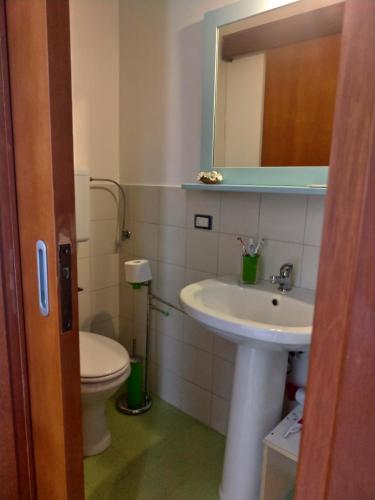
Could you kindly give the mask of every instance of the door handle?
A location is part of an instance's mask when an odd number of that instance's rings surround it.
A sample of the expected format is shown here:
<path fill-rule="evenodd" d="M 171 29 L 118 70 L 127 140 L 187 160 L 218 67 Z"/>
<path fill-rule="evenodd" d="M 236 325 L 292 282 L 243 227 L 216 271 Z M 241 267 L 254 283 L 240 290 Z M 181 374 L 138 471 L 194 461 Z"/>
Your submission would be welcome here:
<path fill-rule="evenodd" d="M 48 275 L 47 252 L 47 246 L 43 240 L 38 240 L 36 244 L 37 269 L 38 289 L 38 297 L 39 309 L 42 316 L 48 316 L 49 312 L 49 305 L 48 282 Z"/>

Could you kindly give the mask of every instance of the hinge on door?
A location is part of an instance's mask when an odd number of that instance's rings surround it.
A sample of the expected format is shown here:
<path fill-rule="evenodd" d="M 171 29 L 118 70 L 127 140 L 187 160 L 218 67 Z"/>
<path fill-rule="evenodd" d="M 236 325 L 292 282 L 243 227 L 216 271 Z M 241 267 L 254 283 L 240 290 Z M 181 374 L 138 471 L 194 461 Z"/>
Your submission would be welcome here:
<path fill-rule="evenodd" d="M 60 295 L 61 317 L 62 327 L 62 331 L 65 332 L 72 330 L 73 324 L 72 302 L 71 263 L 71 244 L 59 245 L 59 261 Z"/>

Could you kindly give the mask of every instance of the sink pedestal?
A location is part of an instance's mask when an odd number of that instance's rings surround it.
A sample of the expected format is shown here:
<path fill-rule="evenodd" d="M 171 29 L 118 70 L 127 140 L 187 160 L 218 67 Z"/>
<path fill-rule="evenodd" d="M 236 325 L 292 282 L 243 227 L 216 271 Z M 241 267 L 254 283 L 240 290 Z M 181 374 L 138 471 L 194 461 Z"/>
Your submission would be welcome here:
<path fill-rule="evenodd" d="M 288 359 L 288 352 L 284 350 L 272 350 L 259 345 L 255 342 L 238 343 L 232 396 L 225 454 L 223 474 L 220 490 L 220 500 L 259 500 L 263 443 L 264 438 L 280 420 L 283 401 Z"/>

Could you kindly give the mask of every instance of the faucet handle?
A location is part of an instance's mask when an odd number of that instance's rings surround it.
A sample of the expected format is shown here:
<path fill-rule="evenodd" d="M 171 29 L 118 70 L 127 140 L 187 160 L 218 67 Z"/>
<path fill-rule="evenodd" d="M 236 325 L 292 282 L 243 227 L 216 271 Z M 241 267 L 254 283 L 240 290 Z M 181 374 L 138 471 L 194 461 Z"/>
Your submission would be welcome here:
<path fill-rule="evenodd" d="M 294 265 L 290 263 L 286 263 L 282 265 L 280 269 L 280 276 L 285 278 L 290 276 L 293 270 Z"/>

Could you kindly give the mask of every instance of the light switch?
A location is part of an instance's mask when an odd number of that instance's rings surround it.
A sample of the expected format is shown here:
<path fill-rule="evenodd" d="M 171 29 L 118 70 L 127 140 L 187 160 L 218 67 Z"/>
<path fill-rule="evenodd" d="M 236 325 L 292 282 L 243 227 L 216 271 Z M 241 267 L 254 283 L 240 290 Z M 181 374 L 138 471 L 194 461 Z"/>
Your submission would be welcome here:
<path fill-rule="evenodd" d="M 196 228 L 208 230 L 212 230 L 212 226 L 213 216 L 209 215 L 196 214 L 194 217 L 194 227 Z"/>

